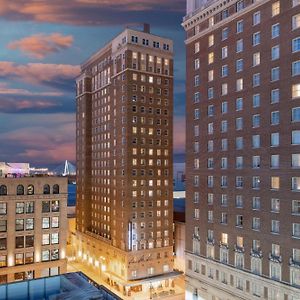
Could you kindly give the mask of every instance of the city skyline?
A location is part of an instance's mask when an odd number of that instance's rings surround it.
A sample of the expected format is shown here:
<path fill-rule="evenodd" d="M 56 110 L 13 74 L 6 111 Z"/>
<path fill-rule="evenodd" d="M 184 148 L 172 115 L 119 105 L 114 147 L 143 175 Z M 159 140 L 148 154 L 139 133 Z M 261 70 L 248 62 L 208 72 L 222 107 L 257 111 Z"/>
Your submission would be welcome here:
<path fill-rule="evenodd" d="M 1 34 L 0 71 L 0 139 L 7 141 L 1 146 L 0 161 L 29 162 L 34 165 L 56 165 L 65 159 L 75 161 L 75 113 L 74 90 L 75 78 L 79 73 L 78 61 L 83 61 L 114 36 L 122 31 L 127 26 L 141 28 L 143 22 L 149 22 L 157 34 L 172 38 L 175 42 L 176 63 L 175 68 L 175 116 L 174 125 L 175 139 L 174 144 L 175 154 L 184 154 L 184 118 L 185 96 L 184 92 L 185 62 L 183 43 L 184 33 L 180 26 L 185 8 L 185 1 L 181 0 L 161 3 L 157 1 L 137 1 L 133 0 L 119 6 L 116 1 L 112 4 L 106 1 L 97 2 L 93 1 L 74 1 L 67 10 L 60 1 L 36 4 L 30 1 L 22 1 L 16 6 L 6 1 L 0 3 L 0 24 L 3 29 Z"/>

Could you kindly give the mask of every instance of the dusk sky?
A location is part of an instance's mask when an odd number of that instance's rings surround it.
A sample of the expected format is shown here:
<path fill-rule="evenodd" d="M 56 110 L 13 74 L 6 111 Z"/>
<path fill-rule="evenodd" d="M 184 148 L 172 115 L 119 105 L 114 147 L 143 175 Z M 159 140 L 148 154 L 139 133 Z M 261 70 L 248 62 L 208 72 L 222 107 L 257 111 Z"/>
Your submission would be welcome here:
<path fill-rule="evenodd" d="M 185 73 L 184 32 L 180 24 L 185 11 L 185 0 L 72 0 L 64 1 L 60 0 L 42 1 L 21 0 L 17 1 L 0 0 L 0 118 L 0 161 L 13 162 L 29 162 L 33 165 L 55 165 L 66 159 L 75 161 L 75 110 L 74 79 L 79 72 L 79 64 L 100 48 L 128 25 L 141 29 L 144 22 L 150 23 L 152 32 L 156 34 L 172 38 L 175 43 L 175 128 L 175 137 L 174 146 L 176 154 L 184 152 L 184 109 L 185 105 L 184 82 Z"/>

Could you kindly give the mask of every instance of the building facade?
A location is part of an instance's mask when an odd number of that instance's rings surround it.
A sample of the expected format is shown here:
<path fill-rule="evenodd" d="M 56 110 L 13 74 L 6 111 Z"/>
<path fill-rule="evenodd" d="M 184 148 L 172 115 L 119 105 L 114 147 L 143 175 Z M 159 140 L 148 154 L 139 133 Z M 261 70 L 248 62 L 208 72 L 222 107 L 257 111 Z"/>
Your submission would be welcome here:
<path fill-rule="evenodd" d="M 21 178 L 0 178 L 0 283 L 4 283 L 56 275 L 61 274 L 66 272 L 66 257 L 67 219 L 67 179 L 55 177 L 23 177 Z"/>
<path fill-rule="evenodd" d="M 127 293 L 134 280 L 136 286 L 143 279 L 169 273 L 173 270 L 173 247 L 172 158 L 173 72 L 173 46 L 171 40 L 151 34 L 149 25 L 145 25 L 144 31 L 126 29 L 86 61 L 82 66 L 82 73 L 77 79 L 77 201 L 76 215 L 77 219 L 76 250 L 75 257 L 100 268 L 109 282 L 113 282 Z"/>
<path fill-rule="evenodd" d="M 186 249 L 187 299 L 255 299 L 290 300 L 300 299 L 300 149 L 300 0 L 226 0 L 198 1 L 188 0 L 187 13 L 182 24 L 186 32 L 187 66 L 187 190 Z"/>

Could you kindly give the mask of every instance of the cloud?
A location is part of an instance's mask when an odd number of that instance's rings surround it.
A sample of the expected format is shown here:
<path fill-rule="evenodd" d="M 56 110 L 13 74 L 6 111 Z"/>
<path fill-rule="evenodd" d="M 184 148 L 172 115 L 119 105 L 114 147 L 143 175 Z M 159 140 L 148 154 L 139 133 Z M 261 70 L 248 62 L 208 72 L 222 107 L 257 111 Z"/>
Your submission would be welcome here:
<path fill-rule="evenodd" d="M 8 44 L 7 48 L 14 50 L 18 49 L 23 52 L 30 57 L 38 59 L 42 59 L 46 56 L 50 54 L 58 52 L 61 50 L 69 48 L 73 42 L 73 36 L 69 35 L 63 35 L 59 33 L 55 33 L 48 35 L 41 33 L 26 37 L 22 39 L 14 41 Z"/>
<path fill-rule="evenodd" d="M 92 25 L 121 24 L 128 23 L 128 19 L 132 23 L 140 22 L 142 20 L 153 21 L 154 24 L 162 24 L 170 26 L 170 20 L 164 16 L 167 11 L 170 18 L 184 14 L 185 4 L 185 0 L 113 0 L 71 0 L 67 1 L 55 0 L 48 1 L 44 0 L 39 1 L 31 0 L 21 0 L 17 1 L 3 0 L 0 3 L 0 16 L 12 20 L 28 20 L 40 22 L 60 23 L 76 25 Z M 144 12 L 149 12 L 146 16 Z M 156 16 L 162 16 L 159 18 Z"/>
<path fill-rule="evenodd" d="M 30 63 L 26 64 L 18 64 L 13 62 L 5 61 L 0 61 L 0 78 L 17 80 L 22 82 L 26 82 L 32 84 L 38 84 L 56 86 L 62 85 L 67 80 L 74 81 L 75 77 L 79 75 L 80 71 L 80 66 L 75 65 L 57 64 Z"/>
<path fill-rule="evenodd" d="M 58 110 L 61 106 L 60 102 L 56 102 L 49 100 L 26 99 L 4 98 L 0 97 L 0 112 L 5 113 L 7 113 L 36 112 L 40 113 L 42 111 L 54 109 Z"/>
<path fill-rule="evenodd" d="M 35 164 L 42 164 L 59 163 L 66 159 L 73 161 L 75 160 L 75 114 L 55 114 L 50 118 L 46 115 L 42 114 L 38 115 L 28 115 L 19 115 L 15 128 L 10 128 L 0 133 L 0 139 L 7 141 L 1 146 L 0 161 L 23 161 Z M 0 123 L 3 122 L 9 118 L 13 119 L 15 115 L 0 114 Z"/>

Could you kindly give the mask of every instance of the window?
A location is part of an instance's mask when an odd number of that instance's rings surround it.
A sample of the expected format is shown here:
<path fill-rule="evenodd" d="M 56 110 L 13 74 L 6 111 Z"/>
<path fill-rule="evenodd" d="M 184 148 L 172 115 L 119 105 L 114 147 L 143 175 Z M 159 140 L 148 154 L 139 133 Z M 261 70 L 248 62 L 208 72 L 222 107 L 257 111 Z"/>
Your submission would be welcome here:
<path fill-rule="evenodd" d="M 239 117 L 241 118 L 236 118 L 236 130 L 242 130 L 243 128 L 243 118 Z"/>
<path fill-rule="evenodd" d="M 223 77 L 227 77 L 228 75 L 228 65 L 223 65 L 222 67 L 221 76 Z"/>
<path fill-rule="evenodd" d="M 33 195 L 34 193 L 34 186 L 32 185 L 28 185 L 27 190 L 27 195 Z"/>
<path fill-rule="evenodd" d="M 22 248 L 24 248 L 24 236 L 17 236 L 15 240 L 16 240 L 16 247 L 17 249 Z"/>
<path fill-rule="evenodd" d="M 255 168 L 260 168 L 260 156 L 252 156 L 252 167 Z"/>
<path fill-rule="evenodd" d="M 271 220 L 271 232 L 274 233 L 278 234 L 280 230 L 280 222 L 277 220 Z"/>
<path fill-rule="evenodd" d="M 27 219 L 26 220 L 25 225 L 25 229 L 28 230 L 33 230 L 34 228 L 34 220 L 33 218 L 29 218 Z"/>
<path fill-rule="evenodd" d="M 17 188 L 17 195 L 24 195 L 24 186 L 22 185 L 18 185 Z"/>
<path fill-rule="evenodd" d="M 276 176 L 272 176 L 271 179 L 271 189 L 278 190 L 280 187 L 280 177 Z"/>
<path fill-rule="evenodd" d="M 214 70 L 209 70 L 208 73 L 208 81 L 213 81 L 214 79 Z"/>
<path fill-rule="evenodd" d="M 260 115 L 258 114 L 254 115 L 252 117 L 252 126 L 253 128 L 257 128 L 260 127 Z"/>
<path fill-rule="evenodd" d="M 48 201 L 42 201 L 42 213 L 46 213 L 50 212 L 50 202 Z"/>
<path fill-rule="evenodd" d="M 300 26 L 300 14 L 296 14 L 298 15 L 294 15 L 292 18 L 292 30 L 298 29 Z"/>
<path fill-rule="evenodd" d="M 300 223 L 293 223 L 292 233 L 293 237 L 300 238 Z"/>
<path fill-rule="evenodd" d="M 194 66 L 195 70 L 199 70 L 200 68 L 200 60 L 198 57 L 196 60 L 195 58 Z"/>
<path fill-rule="evenodd" d="M 43 217 L 42 220 L 42 229 L 46 229 L 50 228 L 50 218 L 48 217 Z"/>
<path fill-rule="evenodd" d="M 236 176 L 236 188 L 243 188 L 243 177 L 241 176 Z"/>
<path fill-rule="evenodd" d="M 222 40 L 226 40 L 228 38 L 229 30 L 228 28 L 224 28 L 222 31 Z"/>
<path fill-rule="evenodd" d="M 253 197 L 252 200 L 252 209 L 255 210 L 260 210 L 261 205 L 260 198 L 261 197 Z"/>
<path fill-rule="evenodd" d="M 243 208 L 243 199 L 242 195 L 236 195 L 236 207 L 239 208 Z"/>
<path fill-rule="evenodd" d="M 296 61 L 292 63 L 292 76 L 295 76 L 300 75 L 300 61 Z"/>
<path fill-rule="evenodd" d="M 53 200 L 51 204 L 52 204 L 51 207 L 51 211 L 54 212 L 59 212 L 59 200 Z"/>
<path fill-rule="evenodd" d="M 253 176 L 252 179 L 252 188 L 255 189 L 259 189 L 260 187 L 260 185 L 261 181 L 259 176 Z"/>
<path fill-rule="evenodd" d="M 278 81 L 280 77 L 280 68 L 278 67 L 274 67 L 276 68 L 272 68 L 271 71 L 271 81 Z"/>
<path fill-rule="evenodd" d="M 260 73 L 255 73 L 257 74 L 253 74 L 252 83 L 253 87 L 261 86 L 260 85 Z"/>
<path fill-rule="evenodd" d="M 254 217 L 252 220 L 252 229 L 255 230 L 260 230 L 260 218 Z"/>
<path fill-rule="evenodd" d="M 300 84 L 294 84 L 292 87 L 292 98 L 296 98 L 300 97 Z"/>
<path fill-rule="evenodd" d="M 34 236 L 32 235 L 28 236 L 26 236 L 25 242 L 25 246 L 26 248 L 30 247 L 34 247 Z"/>
<path fill-rule="evenodd" d="M 226 233 L 222 233 L 221 236 L 221 243 L 224 245 L 228 245 L 228 234 Z"/>
<path fill-rule="evenodd" d="M 244 23 L 243 20 L 241 20 L 237 22 L 236 25 L 236 32 L 239 33 L 243 32 Z"/>
<path fill-rule="evenodd" d="M 221 92 L 222 96 L 229 94 L 228 93 L 228 84 L 227 83 L 223 83 L 221 88 Z"/>
<path fill-rule="evenodd" d="M 49 245 L 50 243 L 50 234 L 43 234 L 42 237 L 42 245 Z"/>
<path fill-rule="evenodd" d="M 213 87 L 209 87 L 211 88 L 208 88 L 208 99 L 212 99 L 214 96 L 214 91 Z"/>
<path fill-rule="evenodd" d="M 198 42 L 196 42 L 194 46 L 195 48 L 194 47 L 195 51 L 193 52 L 198 53 L 200 50 L 200 43 Z"/>
<path fill-rule="evenodd" d="M 32 201 L 30 202 L 26 202 L 25 207 L 26 205 L 26 213 L 29 214 L 35 213 L 34 212 L 34 202 Z"/>
<path fill-rule="evenodd" d="M 280 47 L 281 46 L 277 45 L 273 47 L 272 46 L 271 54 L 271 58 L 272 60 L 276 60 L 279 59 L 280 55 Z"/>
<path fill-rule="evenodd" d="M 274 24 L 273 26 L 272 24 L 272 28 L 271 35 L 272 39 L 279 37 L 280 33 L 280 25 L 278 24 Z"/>
<path fill-rule="evenodd" d="M 0 202 L 0 215 L 6 215 L 7 213 L 7 203 L 3 202 Z"/>
<path fill-rule="evenodd" d="M 24 254 L 22 253 L 18 253 L 16 254 L 15 255 L 15 265 L 19 265 L 24 264 Z"/>
<path fill-rule="evenodd" d="M 243 149 L 243 137 L 237 137 L 236 140 L 236 150 L 240 150 Z"/>
<path fill-rule="evenodd" d="M 253 105 L 254 109 L 255 108 L 260 106 L 260 94 L 257 94 L 253 95 L 252 101 Z"/>
<path fill-rule="evenodd" d="M 16 219 L 15 226 L 16 226 L 15 230 L 18 231 L 23 231 L 24 229 L 24 219 Z"/>
<path fill-rule="evenodd" d="M 49 261 L 50 259 L 50 250 L 43 250 L 42 253 L 42 261 Z"/>
<path fill-rule="evenodd" d="M 24 214 L 24 210 L 25 206 L 23 202 L 19 203 L 21 202 L 17 202 L 16 205 L 16 214 Z"/>
<path fill-rule="evenodd" d="M 278 147 L 280 143 L 279 138 L 279 133 L 272 133 L 271 136 L 271 147 Z"/>
<path fill-rule="evenodd" d="M 260 135 L 253 135 L 252 138 L 252 147 L 255 149 L 260 148 Z"/>
<path fill-rule="evenodd" d="M 0 238 L 0 250 L 6 250 L 7 248 L 7 238 Z"/>
<path fill-rule="evenodd" d="M 236 72 L 240 72 L 243 71 L 243 59 L 238 59 L 240 60 L 236 60 Z"/>
<path fill-rule="evenodd" d="M 228 57 L 228 47 L 226 46 L 224 47 L 222 47 L 222 59 L 224 59 Z"/>
<path fill-rule="evenodd" d="M 270 166 L 272 168 L 279 168 L 279 159 L 280 159 L 279 155 L 271 155 L 271 159 Z"/>
<path fill-rule="evenodd" d="M 243 78 L 239 78 L 241 79 L 237 79 L 236 82 L 236 91 L 242 91 L 243 89 Z"/>
<path fill-rule="evenodd" d="M 271 113 L 271 125 L 278 125 L 280 122 L 280 116 L 279 111 L 274 111 L 272 112 Z"/>
<path fill-rule="evenodd" d="M 292 40 L 292 52 L 296 52 L 300 51 L 300 37 L 298 37 Z"/>
<path fill-rule="evenodd" d="M 280 12 L 280 1 L 277 1 L 273 3 L 272 6 L 272 17 L 273 17 L 279 14 Z"/>
<path fill-rule="evenodd" d="M 214 45 L 214 35 L 210 35 L 208 38 L 208 46 L 210 47 Z"/>
<path fill-rule="evenodd" d="M 253 16 L 253 26 L 254 26 L 260 23 L 261 17 L 260 11 L 258 11 L 254 13 Z"/>
<path fill-rule="evenodd" d="M 214 52 L 210 52 L 208 55 L 208 64 L 212 64 L 214 61 Z"/>
<path fill-rule="evenodd" d="M 271 92 L 271 104 L 278 103 L 280 98 L 280 93 L 279 89 L 273 89 Z"/>
<path fill-rule="evenodd" d="M 243 0 L 241 0 L 237 2 L 236 7 L 236 11 L 238 12 L 244 9 L 245 7 L 245 1 Z"/>
<path fill-rule="evenodd" d="M 50 186 L 47 184 L 45 184 L 43 188 L 43 194 L 50 194 Z"/>
<path fill-rule="evenodd" d="M 295 145 L 300 145 L 300 130 L 293 130 L 292 133 L 292 144 Z"/>
<path fill-rule="evenodd" d="M 236 101 L 236 111 L 241 111 L 243 108 L 243 98 L 237 98 Z"/>
<path fill-rule="evenodd" d="M 227 151 L 228 149 L 228 140 L 226 139 L 222 139 L 221 142 L 221 150 L 223 151 Z"/>
<path fill-rule="evenodd" d="M 0 220 L 0 232 L 6 232 L 7 230 L 7 221 L 5 220 Z"/>
<path fill-rule="evenodd" d="M 221 223 L 223 224 L 227 224 L 228 220 L 227 215 L 227 213 L 222 212 L 221 217 Z"/>
<path fill-rule="evenodd" d="M 236 44 L 236 52 L 239 53 L 243 51 L 243 39 L 241 39 L 237 41 Z"/>
<path fill-rule="evenodd" d="M 252 45 L 255 46 L 259 45 L 260 43 L 260 39 L 261 37 L 260 32 L 257 32 L 253 34 L 252 37 Z"/>
<path fill-rule="evenodd" d="M 51 227 L 54 228 L 58 228 L 59 226 L 59 217 L 52 217 Z"/>
<path fill-rule="evenodd" d="M 292 190 L 295 191 L 300 191 L 300 177 L 292 177 L 292 183 L 291 181 L 292 185 Z"/>
<path fill-rule="evenodd" d="M 198 75 L 197 74 L 194 78 L 194 86 L 196 87 L 200 85 L 200 76 Z"/>
<path fill-rule="evenodd" d="M 239 156 L 241 157 L 236 157 L 236 169 L 242 169 L 243 167 L 243 157 Z"/>
<path fill-rule="evenodd" d="M 258 66 L 260 63 L 260 52 L 256 52 L 258 53 L 254 53 L 253 56 L 253 66 Z"/>
<path fill-rule="evenodd" d="M 300 166 L 300 154 L 292 154 L 292 164 L 291 164 L 293 168 L 299 168 Z"/>
<path fill-rule="evenodd" d="M 52 233 L 51 236 L 51 244 L 58 244 L 59 242 L 59 233 Z"/>
<path fill-rule="evenodd" d="M 298 215 L 300 214 L 300 200 L 293 200 L 292 203 L 292 213 Z"/>

